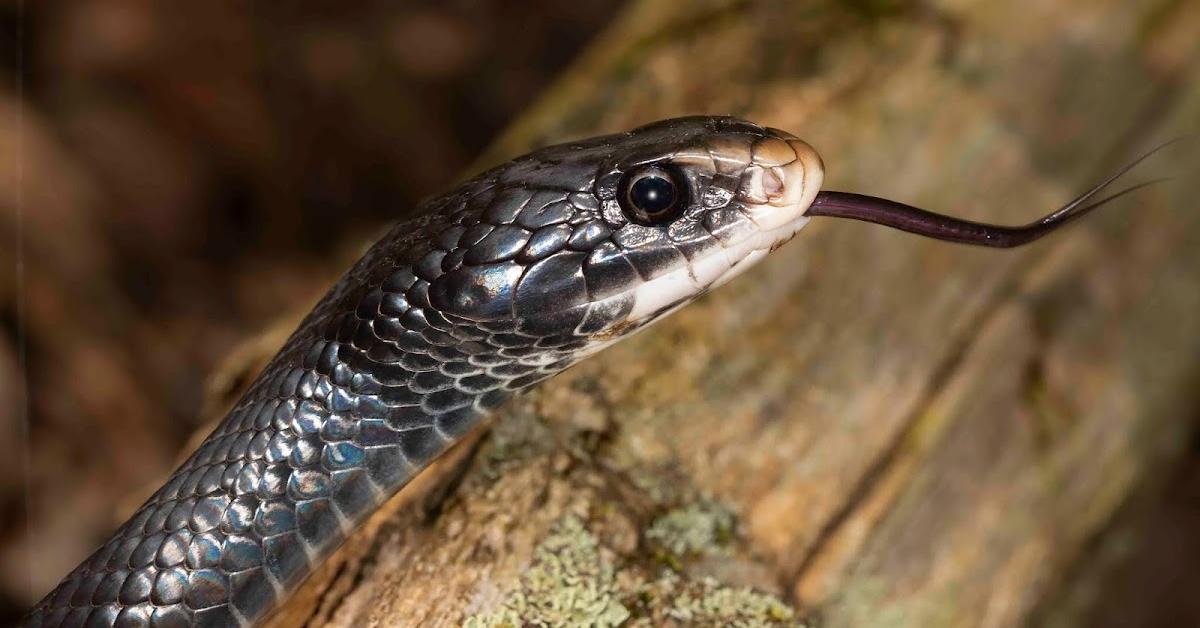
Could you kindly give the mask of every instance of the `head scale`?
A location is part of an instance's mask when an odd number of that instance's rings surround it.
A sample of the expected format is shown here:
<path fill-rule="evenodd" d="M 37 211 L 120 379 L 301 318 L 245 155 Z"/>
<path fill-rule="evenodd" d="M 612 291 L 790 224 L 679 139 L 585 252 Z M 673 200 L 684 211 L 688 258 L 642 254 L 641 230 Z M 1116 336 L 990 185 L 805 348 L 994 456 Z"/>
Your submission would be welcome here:
<path fill-rule="evenodd" d="M 811 147 L 789 134 L 731 118 L 695 117 L 663 121 L 624 133 L 542 149 L 474 178 L 452 195 L 436 201 L 450 222 L 436 234 L 437 251 L 415 267 L 428 266 L 430 305 L 445 314 L 481 323 L 509 321 L 517 333 L 579 345 L 594 338 L 612 339 L 641 328 L 741 272 L 793 236 L 808 220 L 803 214 L 817 194 L 823 174 L 821 161 Z"/>

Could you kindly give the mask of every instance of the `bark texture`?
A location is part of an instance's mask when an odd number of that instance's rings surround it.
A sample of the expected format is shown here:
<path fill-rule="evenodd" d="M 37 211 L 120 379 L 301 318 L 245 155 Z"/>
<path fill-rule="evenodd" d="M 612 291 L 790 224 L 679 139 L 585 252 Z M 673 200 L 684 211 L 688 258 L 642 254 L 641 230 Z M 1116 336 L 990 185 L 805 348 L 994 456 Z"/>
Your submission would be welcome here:
<path fill-rule="evenodd" d="M 1147 170 L 1191 172 L 1176 182 L 1145 191 L 1036 245 L 1008 252 L 969 249 L 848 222 L 817 220 L 755 270 L 648 332 L 613 348 L 525 396 L 405 490 L 316 575 L 275 621 L 274 626 L 549 625 L 588 621 L 598 625 L 795 625 L 998 626 L 1084 623 L 1118 515 L 1180 457 L 1200 405 L 1200 186 L 1193 160 L 1162 158 Z M 1038 3 L 837 1 L 640 0 L 629 5 L 554 87 L 487 153 L 482 166 L 536 146 L 689 113 L 728 113 L 795 132 L 823 152 L 829 187 L 880 195 L 980 220 L 1017 224 L 1053 208 L 1147 146 L 1195 128 L 1200 106 L 1200 4 L 1143 0 L 1056 0 Z M 234 383 L 259 362 L 250 349 L 221 378 Z M 282 332 L 257 344 L 265 358 Z"/>

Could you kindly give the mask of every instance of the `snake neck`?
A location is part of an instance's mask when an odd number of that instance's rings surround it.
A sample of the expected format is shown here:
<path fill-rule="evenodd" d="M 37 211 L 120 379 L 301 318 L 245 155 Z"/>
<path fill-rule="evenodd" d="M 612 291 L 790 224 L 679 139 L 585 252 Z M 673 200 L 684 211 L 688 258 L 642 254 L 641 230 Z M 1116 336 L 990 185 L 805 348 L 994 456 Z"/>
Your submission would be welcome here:
<path fill-rule="evenodd" d="M 410 251 L 436 247 L 417 234 L 438 230 L 428 217 L 396 228 L 373 248 L 326 295 L 215 430 L 152 497 L 102 546 L 31 611 L 26 626 L 124 626 L 253 625 L 269 614 L 372 512 L 512 394 L 564 369 L 581 355 L 582 339 L 536 337 L 519 333 L 514 322 L 479 322 L 440 313 L 429 302 L 429 283 Z"/>

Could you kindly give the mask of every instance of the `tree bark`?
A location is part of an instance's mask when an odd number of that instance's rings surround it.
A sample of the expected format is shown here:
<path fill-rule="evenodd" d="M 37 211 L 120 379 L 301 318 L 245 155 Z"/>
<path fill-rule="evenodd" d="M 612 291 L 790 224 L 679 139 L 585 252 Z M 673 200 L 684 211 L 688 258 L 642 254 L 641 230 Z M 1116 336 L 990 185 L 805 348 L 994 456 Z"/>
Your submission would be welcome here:
<path fill-rule="evenodd" d="M 1177 459 L 1197 413 L 1200 342 L 1200 185 L 1195 176 L 1143 192 L 1034 246 L 1006 252 L 951 246 L 868 225 L 818 219 L 758 268 L 642 335 L 604 352 L 519 400 L 404 490 L 324 567 L 275 619 L 274 626 L 553 625 L 589 618 L 597 625 L 792 625 L 818 617 L 823 625 L 990 626 L 1083 622 L 1094 557 L 1117 513 Z M 969 2 L 704 1 L 643 0 L 631 3 L 555 86 L 480 161 L 485 166 L 541 145 L 692 113 L 728 113 L 799 134 L 823 152 L 830 188 L 876 194 L 983 221 L 1019 224 L 1050 210 L 1153 143 L 1191 129 L 1200 113 L 1200 11 L 1193 2 L 1062 0 L 1032 3 Z M 221 376 L 235 382 L 259 360 L 242 360 Z M 1145 169 L 1156 175 L 1173 165 L 1162 158 Z"/>

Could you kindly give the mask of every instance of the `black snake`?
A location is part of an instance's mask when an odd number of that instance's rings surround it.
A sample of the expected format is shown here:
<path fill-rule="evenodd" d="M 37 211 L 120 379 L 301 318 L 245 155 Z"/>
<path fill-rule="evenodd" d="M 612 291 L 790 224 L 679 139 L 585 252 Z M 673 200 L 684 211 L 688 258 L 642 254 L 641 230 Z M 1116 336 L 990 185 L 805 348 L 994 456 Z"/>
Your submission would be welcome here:
<path fill-rule="evenodd" d="M 333 286 L 215 430 L 152 497 L 97 550 L 30 611 L 24 626 L 248 626 L 271 614 L 360 523 L 428 464 L 508 398 L 664 316 L 740 273 L 796 234 L 815 214 L 873 221 L 941 239 L 993 246 L 1014 246 L 1032 240 L 1104 202 L 1086 204 L 1110 179 L 1043 220 L 1016 229 L 962 221 L 874 197 L 821 191 L 822 161 L 809 145 L 785 132 L 725 117 L 693 117 L 657 122 L 628 132 L 545 148 L 483 173 L 425 204 L 417 217 L 396 225 Z"/>

